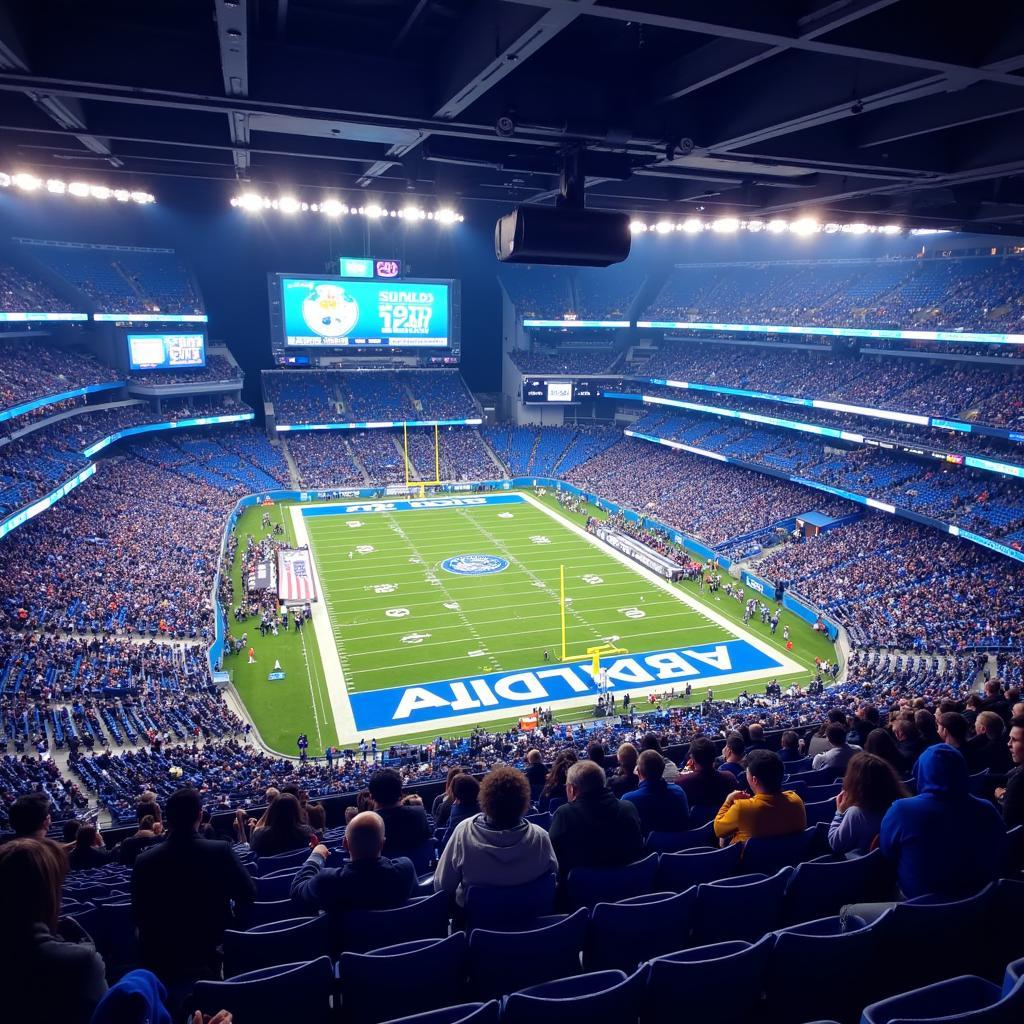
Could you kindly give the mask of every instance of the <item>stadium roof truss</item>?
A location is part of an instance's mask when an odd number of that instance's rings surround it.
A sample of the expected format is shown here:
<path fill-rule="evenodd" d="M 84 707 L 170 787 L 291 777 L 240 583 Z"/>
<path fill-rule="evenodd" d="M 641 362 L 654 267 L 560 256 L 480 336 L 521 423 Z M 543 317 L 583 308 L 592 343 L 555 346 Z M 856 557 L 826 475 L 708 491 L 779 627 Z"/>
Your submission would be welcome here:
<path fill-rule="evenodd" d="M 9 0 L 0 18 L 0 147 L 8 165 L 68 176 L 101 168 L 106 178 L 166 176 L 400 196 L 544 203 L 558 195 L 564 152 L 583 149 L 588 205 L 646 213 L 769 216 L 800 211 L 835 220 L 900 221 L 911 226 L 1019 233 L 1024 222 L 1024 4 L 996 1 L 971 8 L 925 0 L 512 0 L 180 0 L 172 4 L 78 4 L 70 0 Z"/>

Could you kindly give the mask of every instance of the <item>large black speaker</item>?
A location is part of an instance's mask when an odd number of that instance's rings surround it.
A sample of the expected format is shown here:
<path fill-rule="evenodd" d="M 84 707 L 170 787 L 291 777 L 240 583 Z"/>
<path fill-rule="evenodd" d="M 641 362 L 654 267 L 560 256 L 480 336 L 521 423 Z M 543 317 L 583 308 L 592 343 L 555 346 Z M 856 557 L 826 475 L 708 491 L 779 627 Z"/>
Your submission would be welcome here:
<path fill-rule="evenodd" d="M 503 262 L 603 267 L 625 260 L 629 256 L 631 240 L 628 215 L 624 213 L 571 208 L 520 206 L 497 221 L 495 228 L 495 249 L 498 260 Z"/>

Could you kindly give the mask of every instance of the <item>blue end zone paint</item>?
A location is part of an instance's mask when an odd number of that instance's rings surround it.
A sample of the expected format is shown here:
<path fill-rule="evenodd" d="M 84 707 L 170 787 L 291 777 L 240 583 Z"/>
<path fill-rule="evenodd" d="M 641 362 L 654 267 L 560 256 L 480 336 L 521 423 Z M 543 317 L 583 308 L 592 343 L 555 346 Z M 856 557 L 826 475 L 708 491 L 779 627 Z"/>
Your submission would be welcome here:
<path fill-rule="evenodd" d="M 323 516 L 357 514 L 361 515 L 384 512 L 396 512 L 451 508 L 470 508 L 491 505 L 506 505 L 523 503 L 524 499 L 519 494 L 492 494 L 461 497 L 447 497 L 416 499 L 400 499 L 362 502 L 358 503 L 322 505 L 301 508 L 301 513 L 304 518 Z"/>
<path fill-rule="evenodd" d="M 597 697 L 597 690 L 591 678 L 589 663 L 579 662 L 490 674 L 368 692 L 348 694 L 357 728 L 360 732 L 398 725 L 419 726 L 442 721 L 449 723 L 463 716 L 493 712 L 493 717 L 576 698 Z M 690 684 L 696 689 L 702 685 L 727 682 L 740 673 L 758 672 L 765 675 L 786 670 L 782 662 L 740 638 L 720 642 L 637 654 L 601 658 L 601 666 L 607 669 L 610 688 L 621 696 L 627 691 L 638 701 L 653 691 Z"/>

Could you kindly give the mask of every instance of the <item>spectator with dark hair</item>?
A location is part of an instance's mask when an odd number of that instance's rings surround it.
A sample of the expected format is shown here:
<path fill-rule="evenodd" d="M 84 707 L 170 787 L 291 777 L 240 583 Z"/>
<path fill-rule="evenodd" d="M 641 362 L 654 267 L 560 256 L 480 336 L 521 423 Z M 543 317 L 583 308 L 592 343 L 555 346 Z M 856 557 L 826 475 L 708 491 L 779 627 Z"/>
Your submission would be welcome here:
<path fill-rule="evenodd" d="M 846 725 L 846 712 L 839 708 L 831 708 L 828 713 L 827 717 L 809 741 L 807 747 L 807 756 L 814 757 L 829 750 L 832 746 L 828 738 L 828 730 L 831 725 Z"/>
<path fill-rule="evenodd" d="M 436 827 L 445 827 L 449 819 L 454 801 L 452 794 L 452 785 L 456 776 L 464 772 L 464 767 L 455 765 L 448 768 L 446 777 L 444 790 L 433 800 L 431 812 Z"/>
<path fill-rule="evenodd" d="M 389 857 L 409 856 L 417 852 L 432 836 L 424 807 L 402 805 L 402 778 L 396 770 L 387 768 L 378 771 L 370 777 L 368 786 L 375 810 L 384 822 L 385 830 L 384 854 Z"/>
<path fill-rule="evenodd" d="M 551 838 L 545 830 L 524 818 L 530 804 L 529 784 L 525 776 L 514 768 L 499 765 L 491 770 L 479 785 L 480 812 L 458 824 L 441 854 L 434 876 L 434 889 L 454 895 L 458 905 L 464 905 L 466 888 L 471 885 L 506 886 L 525 884 L 558 869 Z M 585 760 L 579 764 L 594 764 Z"/>
<path fill-rule="evenodd" d="M 39 792 L 32 792 L 19 797 L 11 806 L 9 812 L 10 823 L 16 837 L 44 839 L 51 824 L 50 801 L 46 794 Z"/>
<path fill-rule="evenodd" d="M 826 730 L 826 737 L 830 744 L 830 749 L 815 756 L 812 762 L 812 769 L 816 771 L 826 769 L 833 771 L 837 777 L 843 775 L 849 762 L 856 753 L 860 751 L 859 747 L 852 746 L 847 741 L 847 730 L 845 724 L 832 723 Z"/>
<path fill-rule="evenodd" d="M 113 858 L 113 852 L 106 850 L 101 831 L 94 824 L 82 824 L 78 830 L 73 848 L 69 855 L 69 866 L 71 871 L 82 871 L 104 866 Z"/>
<path fill-rule="evenodd" d="M 299 801 L 294 794 L 283 791 L 268 809 L 265 826 L 254 830 L 250 842 L 251 848 L 258 856 L 267 857 L 309 847 L 313 832 L 303 820 L 303 812 Z"/>
<path fill-rule="evenodd" d="M 953 711 L 948 711 L 940 714 L 937 720 L 937 734 L 940 742 L 944 743 L 958 750 L 963 754 L 967 745 L 969 728 L 967 721 L 960 713 Z"/>
<path fill-rule="evenodd" d="M 983 710 L 990 711 L 996 714 L 1006 722 L 1010 717 L 1010 705 L 1005 696 L 1000 679 L 989 679 L 985 684 L 984 689 Z"/>
<path fill-rule="evenodd" d="M 706 737 L 700 736 L 691 741 L 687 770 L 679 775 L 678 784 L 685 794 L 692 809 L 700 808 L 711 816 L 715 815 L 730 792 L 737 788 L 736 776 L 732 772 L 716 769 L 714 764 L 715 758 L 715 748 L 713 742 Z"/>
<path fill-rule="evenodd" d="M 906 763 L 912 768 L 923 751 L 925 747 L 913 718 L 902 714 L 893 724 L 892 732 L 897 748 Z"/>
<path fill-rule="evenodd" d="M 325 912 L 332 918 L 332 926 L 337 930 L 341 915 L 350 910 L 379 910 L 400 906 L 414 894 L 417 883 L 415 867 L 406 857 L 386 858 L 382 853 L 385 841 L 385 823 L 376 812 L 366 811 L 355 815 L 347 824 L 343 844 L 350 860 L 340 868 L 327 868 L 326 863 L 330 853 L 328 847 L 318 843 L 294 877 L 290 891 L 291 899 L 312 913 Z"/>
<path fill-rule="evenodd" d="M 640 749 L 641 752 L 649 750 L 656 752 L 664 757 L 662 749 L 661 742 L 656 734 L 649 732 L 642 737 Z M 679 773 L 678 766 L 670 758 L 665 758 L 665 766 L 663 776 L 667 782 L 674 782 Z"/>
<path fill-rule="evenodd" d="M 140 819 L 137 832 L 122 841 L 117 848 L 118 859 L 121 864 L 127 866 L 132 866 L 141 852 L 158 842 L 162 839 L 163 830 L 162 819 L 155 817 L 150 813 L 145 813 Z"/>
<path fill-rule="evenodd" d="M 1007 776 L 1005 787 L 998 787 L 994 793 L 1001 807 L 1005 826 L 1011 828 L 1024 824 L 1024 716 L 1018 715 L 1012 719 L 1009 734 L 1008 747 L 1014 767 Z"/>
<path fill-rule="evenodd" d="M 618 766 L 615 773 L 608 780 L 609 787 L 616 797 L 621 798 L 627 793 L 636 789 L 639 783 L 636 771 L 639 755 L 635 746 L 631 743 L 623 743 L 618 748 L 616 755 Z"/>
<path fill-rule="evenodd" d="M 625 794 L 622 799 L 631 802 L 637 809 L 644 835 L 653 831 L 666 832 L 685 831 L 689 826 L 689 806 L 686 794 L 677 784 L 667 782 L 663 779 L 665 760 L 662 755 L 652 750 L 645 750 L 640 754 L 637 766 L 637 772 L 640 782 L 636 789 Z"/>
<path fill-rule="evenodd" d="M 604 769 L 589 760 L 575 762 L 568 770 L 566 785 L 568 802 L 557 808 L 552 818 L 550 836 L 558 864 L 560 877 L 564 880 L 574 867 L 613 867 L 627 864 L 639 858 L 643 851 L 643 840 L 637 808 L 626 800 L 617 800 L 607 786 Z"/>
<path fill-rule="evenodd" d="M 743 842 L 750 838 L 777 837 L 786 836 L 802 831 L 806 826 L 806 815 L 803 800 L 794 792 L 783 792 L 784 765 L 773 751 L 753 751 L 747 761 L 746 775 L 751 794 L 738 790 L 729 794 L 714 819 L 715 835 L 732 843 Z"/>
<path fill-rule="evenodd" d="M 914 723 L 918 730 L 922 743 L 926 747 L 935 745 L 941 741 L 938 735 L 935 715 L 926 708 L 918 708 L 914 714 Z"/>
<path fill-rule="evenodd" d="M 448 841 L 457 826 L 463 821 L 480 813 L 479 795 L 481 786 L 477 779 L 467 773 L 462 773 L 453 779 L 451 790 L 453 801 L 447 829 L 444 835 L 444 843 Z"/>
<path fill-rule="evenodd" d="M 168 839 L 141 853 L 134 864 L 131 883 L 133 911 L 138 931 L 141 962 L 180 994 L 196 979 L 218 977 L 220 968 L 219 946 L 225 929 L 234 919 L 234 913 L 241 911 L 254 900 L 257 887 L 229 844 L 200 838 L 197 831 L 202 815 L 202 800 L 194 789 L 180 789 L 167 800 L 165 811 Z"/>
<path fill-rule="evenodd" d="M 602 743 L 594 741 L 588 744 L 586 755 L 588 759 L 593 761 L 604 769 L 605 765 L 606 752 Z"/>
<path fill-rule="evenodd" d="M 787 730 L 782 734 L 780 742 L 780 748 L 778 755 L 781 761 L 785 764 L 789 764 L 798 761 L 803 760 L 804 755 L 799 751 L 799 736 L 794 730 Z"/>
<path fill-rule="evenodd" d="M 525 773 L 531 788 L 531 797 L 534 799 L 538 798 L 543 788 L 547 774 L 540 751 L 536 749 L 527 751 Z"/>
<path fill-rule="evenodd" d="M 962 755 L 945 743 L 927 749 L 918 760 L 914 772 L 917 795 L 896 801 L 885 815 L 880 828 L 880 849 L 896 869 L 900 889 L 906 899 L 929 894 L 954 897 L 972 894 L 996 877 L 1002 865 L 1005 835 L 1003 822 L 991 804 L 970 794 L 967 764 Z"/>
<path fill-rule="evenodd" d="M 726 739 L 719 768 L 733 775 L 739 786 L 745 783 L 744 759 L 746 746 L 741 735 L 737 733 L 731 733 Z"/>
<path fill-rule="evenodd" d="M 869 733 L 864 746 L 865 752 L 871 753 L 882 758 L 891 764 L 900 779 L 906 778 L 911 767 L 900 751 L 891 733 L 887 729 L 876 728 Z"/>
<path fill-rule="evenodd" d="M 992 709 L 980 712 L 975 722 L 975 736 L 970 739 L 962 751 L 971 774 L 988 770 L 990 774 L 1003 777 L 1011 770 L 1012 764 L 1004 732 L 1004 719 Z"/>
<path fill-rule="evenodd" d="M 71 919 L 60 920 L 61 890 L 67 871 L 67 857 L 58 845 L 46 839 L 17 838 L 0 847 L 0 890 L 3 894 L 3 926 L 0 930 L 0 989 L 3 993 L 4 1018 L 11 1021 L 30 1021 L 34 1024 L 88 1024 L 94 1009 L 106 991 L 105 966 L 87 934 Z"/>
<path fill-rule="evenodd" d="M 857 709 L 850 725 L 850 734 L 847 741 L 863 747 L 869 734 L 878 727 L 879 719 L 878 709 L 871 704 L 861 704 Z"/>
<path fill-rule="evenodd" d="M 553 799 L 567 800 L 566 780 L 569 769 L 577 760 L 577 752 L 573 749 L 558 751 L 548 772 L 541 796 L 543 800 L 549 801 Z"/>
<path fill-rule="evenodd" d="M 828 837 L 833 854 L 864 854 L 869 852 L 878 835 L 883 817 L 895 801 L 909 794 L 888 762 L 872 754 L 859 751 L 849 760 L 844 778 L 842 791 L 836 797 L 836 813 L 830 825 Z"/>

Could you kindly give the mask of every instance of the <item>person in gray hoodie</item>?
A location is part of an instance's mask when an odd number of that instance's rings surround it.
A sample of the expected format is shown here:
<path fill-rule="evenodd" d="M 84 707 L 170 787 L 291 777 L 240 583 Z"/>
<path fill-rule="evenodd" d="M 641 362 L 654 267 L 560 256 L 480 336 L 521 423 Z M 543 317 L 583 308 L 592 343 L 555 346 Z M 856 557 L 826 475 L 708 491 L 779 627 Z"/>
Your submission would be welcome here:
<path fill-rule="evenodd" d="M 434 877 L 434 889 L 454 895 L 459 906 L 464 905 L 466 888 L 471 885 L 512 886 L 530 882 L 548 873 L 557 872 L 557 862 L 547 831 L 523 819 L 530 805 L 530 786 L 525 776 L 513 767 L 499 766 L 491 770 L 481 782 L 479 796 L 481 812 L 461 822 L 453 831 L 440 858 Z"/>

